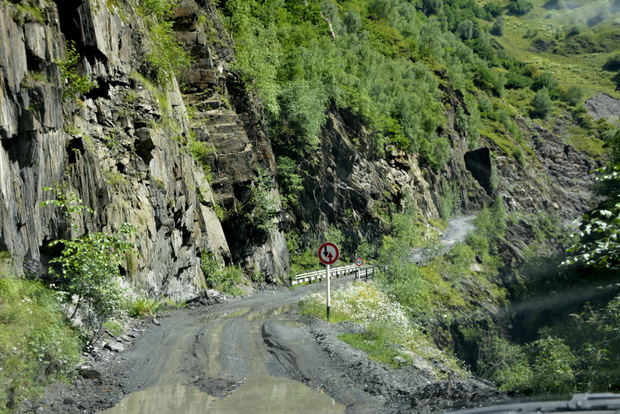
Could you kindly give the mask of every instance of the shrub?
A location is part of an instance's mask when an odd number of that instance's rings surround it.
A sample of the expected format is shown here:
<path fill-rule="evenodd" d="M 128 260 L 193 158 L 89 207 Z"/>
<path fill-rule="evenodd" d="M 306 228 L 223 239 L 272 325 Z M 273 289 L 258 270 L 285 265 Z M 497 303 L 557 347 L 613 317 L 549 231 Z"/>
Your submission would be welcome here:
<path fill-rule="evenodd" d="M 510 0 L 509 5 L 508 3 L 507 9 L 511 14 L 518 15 L 523 15 L 528 13 L 533 8 L 533 4 L 526 0 Z"/>
<path fill-rule="evenodd" d="M 274 188 L 273 178 L 268 170 L 258 166 L 258 175 L 254 183 L 251 199 L 245 210 L 247 216 L 254 227 L 260 232 L 267 233 L 275 229 L 276 224 L 273 220 L 278 210 L 278 204 Z"/>
<path fill-rule="evenodd" d="M 532 91 L 538 91 L 544 88 L 550 93 L 556 91 L 559 85 L 559 81 L 550 72 L 544 72 L 534 78 L 531 87 Z"/>
<path fill-rule="evenodd" d="M 109 319 L 121 317 L 125 314 L 127 307 L 126 295 L 128 289 L 124 286 L 120 271 L 120 266 L 129 252 L 135 249 L 137 245 L 128 240 L 135 231 L 130 224 L 126 223 L 115 233 L 89 233 L 81 237 L 67 240 L 62 239 L 51 242 L 50 246 L 60 244 L 64 246 L 60 256 L 52 259 L 50 263 L 60 265 L 62 286 L 65 296 L 65 301 L 74 307 L 71 318 L 76 317 L 80 308 L 85 307 L 84 324 L 90 331 L 90 343 L 96 341 L 102 333 L 103 324 Z M 89 209 L 73 193 L 65 197 L 61 188 L 57 185 L 56 188 L 45 188 L 46 191 L 55 191 L 56 199 L 43 202 L 43 206 L 51 204 L 63 209 L 66 217 L 70 220 L 72 230 L 78 231 L 78 227 L 73 215 Z M 51 274 L 55 274 L 55 269 L 50 269 Z"/>
<path fill-rule="evenodd" d="M 553 110 L 553 106 L 549 93 L 546 88 L 541 88 L 536 94 L 531 103 L 532 105 L 531 115 L 535 117 L 542 118 L 546 118 L 548 114 Z"/>
<path fill-rule="evenodd" d="M 75 42 L 71 40 L 66 42 L 67 54 L 65 59 L 54 62 L 58 65 L 64 84 L 62 92 L 62 99 L 75 99 L 84 94 L 97 87 L 96 82 L 92 81 L 88 75 L 80 75 L 77 68 L 80 60 L 80 56 L 75 47 Z"/>
<path fill-rule="evenodd" d="M 620 53 L 618 53 L 608 58 L 608 59 L 604 65 L 603 64 L 603 69 L 605 70 L 614 72 L 620 70 Z"/>
<path fill-rule="evenodd" d="M 201 261 L 201 266 L 204 273 L 206 283 L 209 288 L 215 289 L 223 293 L 237 295 L 241 293 L 237 287 L 242 281 L 244 273 L 239 266 L 229 266 L 223 269 L 221 269 L 219 262 L 214 257 L 213 253 L 202 254 Z"/>
<path fill-rule="evenodd" d="M 502 16 L 498 16 L 500 17 L 497 17 L 493 24 L 491 31 L 491 34 L 495 35 L 500 37 L 504 35 L 504 20 Z"/>
<path fill-rule="evenodd" d="M 540 394 L 554 394 L 566 395 L 574 392 L 575 380 L 573 367 L 577 361 L 571 350 L 560 338 L 549 336 L 544 337 L 528 345 L 528 350 L 532 362 L 533 378 L 532 385 L 535 393 Z"/>
<path fill-rule="evenodd" d="M 128 316 L 135 318 L 139 318 L 147 316 L 154 316 L 157 312 L 163 308 L 164 304 L 161 302 L 155 299 L 143 297 L 136 297 L 130 303 L 129 307 Z"/>
<path fill-rule="evenodd" d="M 138 10 L 141 15 L 145 17 L 147 28 L 152 45 L 152 49 L 148 55 L 147 59 L 155 78 L 164 84 L 169 82 L 175 77 L 179 77 L 182 71 L 190 68 L 191 64 L 191 59 L 189 53 L 185 51 L 180 42 L 176 40 L 173 28 L 172 13 L 173 8 L 179 4 L 180 0 L 140 0 Z"/>
<path fill-rule="evenodd" d="M 504 391 L 515 391 L 526 392 L 530 389 L 534 374 L 530 366 L 526 353 L 522 347 L 516 344 L 512 344 L 502 337 L 496 336 L 494 338 L 479 341 L 480 345 L 477 373 L 483 377 L 489 379 L 498 384 L 499 388 Z"/>
<path fill-rule="evenodd" d="M 583 99 L 584 95 L 583 89 L 580 86 L 573 85 L 569 87 L 559 87 L 559 93 L 562 100 L 571 105 L 574 106 L 580 105 Z"/>
<path fill-rule="evenodd" d="M 280 190 L 281 198 L 285 207 L 293 208 L 298 202 L 298 192 L 303 190 L 303 180 L 297 172 L 297 163 L 292 159 L 285 156 L 277 158 L 277 167 L 278 169 L 276 177 Z"/>
<path fill-rule="evenodd" d="M 502 6 L 496 3 L 488 2 L 490 3 L 485 4 L 484 9 L 488 14 L 495 18 L 499 17 L 503 14 L 503 10 Z"/>

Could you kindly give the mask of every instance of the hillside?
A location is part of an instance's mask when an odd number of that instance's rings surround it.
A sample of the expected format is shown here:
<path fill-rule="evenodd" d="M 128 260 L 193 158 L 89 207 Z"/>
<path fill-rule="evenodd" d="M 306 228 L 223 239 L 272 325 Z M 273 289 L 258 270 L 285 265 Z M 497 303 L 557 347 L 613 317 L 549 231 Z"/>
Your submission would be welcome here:
<path fill-rule="evenodd" d="M 550 282 L 539 287 L 534 263 L 563 261 L 567 245 L 565 225 L 597 205 L 600 198 L 592 192 L 593 170 L 604 165 L 613 136 L 613 109 L 618 102 L 620 11 L 616 2 L 561 1 L 387 0 L 303 1 L 259 0 L 1 0 L 0 11 L 0 247 L 3 268 L 0 287 L 0 322 L 10 326 L 0 338 L 0 362 L 25 375 L 14 377 L 0 370 L 0 408 L 13 408 L 16 400 L 33 395 L 35 378 L 63 374 L 75 364 L 79 339 L 58 356 L 51 350 L 71 318 L 93 349 L 130 315 L 154 314 L 159 306 L 204 298 L 210 288 L 237 297 L 277 285 L 289 286 L 291 274 L 317 266 L 316 247 L 326 239 L 339 244 L 344 261 L 358 257 L 390 266 L 379 282 L 385 292 L 408 309 L 407 317 L 434 347 L 457 356 L 506 389 L 543 393 L 568 391 L 541 383 L 539 389 L 527 389 L 528 376 L 507 380 L 484 364 L 498 356 L 481 339 L 532 348 L 532 362 L 538 357 L 540 316 L 519 314 L 519 323 L 532 325 L 521 337 L 508 331 L 517 319 L 510 303 L 573 284 L 614 284 L 616 272 L 583 278 L 582 269 L 549 270 Z M 451 216 L 477 213 L 477 232 L 446 255 L 436 252 L 436 239 Z M 45 296 L 35 314 L 54 314 L 51 333 L 37 337 L 38 322 L 23 301 Z M 430 251 L 430 260 L 420 267 L 411 263 L 411 250 L 420 247 Z M 603 309 L 616 292 L 610 288 L 596 305 Z M 577 375 L 570 383 L 571 388 L 586 383 Z M 570 311 L 579 311 L 587 299 L 576 301 Z M 558 320 L 570 310 L 560 306 Z"/>

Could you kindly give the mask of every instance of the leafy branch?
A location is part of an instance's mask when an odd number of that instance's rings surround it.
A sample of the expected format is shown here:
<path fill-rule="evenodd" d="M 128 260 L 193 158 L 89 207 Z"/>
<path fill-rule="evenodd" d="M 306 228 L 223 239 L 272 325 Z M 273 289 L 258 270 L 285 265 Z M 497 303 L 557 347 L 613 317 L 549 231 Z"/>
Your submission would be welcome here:
<path fill-rule="evenodd" d="M 70 319 L 76 318 L 80 309 L 85 308 L 84 322 L 91 332 L 91 343 L 97 340 L 103 331 L 103 324 L 113 318 L 124 316 L 127 308 L 126 299 L 127 289 L 124 285 L 119 269 L 128 254 L 138 246 L 129 240 L 136 231 L 131 224 L 124 223 L 117 232 L 110 234 L 100 232 L 90 233 L 78 238 L 55 240 L 49 246 L 62 244 L 64 247 L 60 256 L 51 260 L 50 263 L 60 265 L 65 302 L 74 307 Z M 72 193 L 66 196 L 59 185 L 54 188 L 45 187 L 45 191 L 55 191 L 56 199 L 43 202 L 41 206 L 53 205 L 62 209 L 73 230 L 78 231 L 75 215 L 85 210 L 92 212 L 90 208 L 82 204 L 82 200 Z M 52 268 L 51 273 L 57 275 Z"/>

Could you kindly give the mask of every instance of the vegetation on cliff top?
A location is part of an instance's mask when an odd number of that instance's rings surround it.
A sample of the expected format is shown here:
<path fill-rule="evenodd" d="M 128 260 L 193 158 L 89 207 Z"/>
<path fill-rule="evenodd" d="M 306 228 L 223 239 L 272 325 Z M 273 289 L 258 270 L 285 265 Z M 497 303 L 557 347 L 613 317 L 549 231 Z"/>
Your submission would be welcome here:
<path fill-rule="evenodd" d="M 500 145 L 510 155 L 528 152 L 518 128 L 510 127 L 517 115 L 544 118 L 581 105 L 583 97 L 602 91 L 613 93 L 612 77 L 601 68 L 612 53 L 618 31 L 610 22 L 618 13 L 600 2 L 599 12 L 583 25 L 576 21 L 578 13 L 592 14 L 593 8 L 577 1 L 552 9 L 541 1 L 482 3 L 463 0 L 409 2 L 368 0 L 289 2 L 281 0 L 264 1 L 227 1 L 221 7 L 222 14 L 237 43 L 238 66 L 248 83 L 265 100 L 276 154 L 298 160 L 318 145 L 318 135 L 328 109 L 345 109 L 358 116 L 370 127 L 377 151 L 381 153 L 387 144 L 408 152 L 421 154 L 427 163 L 437 168 L 447 161 L 449 142 L 439 131 L 446 128 L 444 113 L 453 110 L 462 118 L 454 127 L 462 136 L 469 136 L 472 147 L 481 132 L 493 141 L 503 135 Z M 523 32 L 525 27 L 555 26 L 553 41 L 560 49 L 542 51 L 532 46 L 548 40 L 548 32 Z M 447 88 L 460 91 L 466 98 L 453 108 L 445 101 Z M 570 49 L 572 66 L 563 58 L 575 36 L 585 39 L 578 50 Z M 577 139 L 574 144 L 600 156 L 600 140 L 597 148 Z M 580 29 L 578 36 L 566 27 L 571 18 Z M 597 135 L 590 120 L 580 122 L 593 136 Z M 509 114 L 509 118 L 496 125 L 501 113 Z M 591 52 L 597 52 L 597 61 L 588 60 Z M 498 20 L 504 22 L 505 31 L 497 29 Z M 589 66 L 596 75 L 584 71 Z"/>

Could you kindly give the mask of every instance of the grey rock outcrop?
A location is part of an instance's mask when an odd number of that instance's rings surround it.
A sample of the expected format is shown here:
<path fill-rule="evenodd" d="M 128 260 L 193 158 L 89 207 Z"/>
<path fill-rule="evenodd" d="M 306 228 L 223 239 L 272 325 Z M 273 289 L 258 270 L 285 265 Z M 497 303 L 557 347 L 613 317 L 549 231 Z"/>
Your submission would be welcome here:
<path fill-rule="evenodd" d="M 130 5 L 123 2 L 123 18 L 117 8 L 99 0 L 84 0 L 43 7 L 45 20 L 15 23 L 13 5 L 0 3 L 0 143 L 0 250 L 8 250 L 16 260 L 24 259 L 45 268 L 49 260 L 60 252 L 48 247 L 50 241 L 73 236 L 60 210 L 39 205 L 52 195 L 42 189 L 58 183 L 77 195 L 95 211 L 91 216 L 80 217 L 80 232 L 115 231 L 125 222 L 135 225 L 139 254 L 129 258 L 125 270 L 133 283 L 152 296 L 161 295 L 179 300 L 195 297 L 204 285 L 201 256 L 209 253 L 223 265 L 234 262 L 216 207 L 226 197 L 213 191 L 207 175 L 183 148 L 183 137 L 190 134 L 190 123 L 185 110 L 185 101 L 174 79 L 163 91 L 135 73 L 148 50 L 141 40 L 145 34 L 143 24 Z M 234 263 L 255 264 L 268 280 L 277 280 L 289 272 L 285 238 L 277 231 L 261 243 L 254 242 L 247 256 L 235 254 Z M 78 102 L 62 99 L 62 86 L 57 61 L 65 58 L 65 38 L 74 41 L 82 57 L 78 68 L 97 80 L 98 86 Z M 231 132 L 234 146 L 242 145 L 245 152 L 231 157 L 224 144 L 216 146 L 221 165 L 225 166 L 230 158 L 237 160 L 226 170 L 227 178 L 217 177 L 223 181 L 230 180 L 228 187 L 251 186 L 256 174 L 257 158 L 241 125 Z M 273 254 L 280 256 L 278 261 L 270 260 Z"/>

